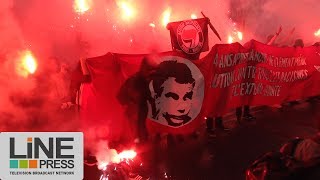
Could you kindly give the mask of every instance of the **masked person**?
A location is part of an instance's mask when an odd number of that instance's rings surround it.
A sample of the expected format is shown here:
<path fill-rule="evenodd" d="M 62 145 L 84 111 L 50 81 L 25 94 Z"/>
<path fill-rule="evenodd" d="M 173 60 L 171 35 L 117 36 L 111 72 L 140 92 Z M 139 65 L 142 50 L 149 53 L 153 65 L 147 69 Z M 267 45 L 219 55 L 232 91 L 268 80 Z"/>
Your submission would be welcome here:
<path fill-rule="evenodd" d="M 141 63 L 139 71 L 132 76 L 128 78 L 121 88 L 118 94 L 118 100 L 122 105 L 127 106 L 126 114 L 130 119 L 136 116 L 136 121 L 133 122 L 136 123 L 138 137 L 135 140 L 135 142 L 145 142 L 148 137 L 146 126 L 146 120 L 148 113 L 148 108 L 147 101 L 150 96 L 150 92 L 148 89 L 148 85 L 150 81 L 150 76 L 155 67 L 155 65 L 148 58 L 144 58 Z M 136 113 L 130 109 L 137 109 L 137 113 Z"/>

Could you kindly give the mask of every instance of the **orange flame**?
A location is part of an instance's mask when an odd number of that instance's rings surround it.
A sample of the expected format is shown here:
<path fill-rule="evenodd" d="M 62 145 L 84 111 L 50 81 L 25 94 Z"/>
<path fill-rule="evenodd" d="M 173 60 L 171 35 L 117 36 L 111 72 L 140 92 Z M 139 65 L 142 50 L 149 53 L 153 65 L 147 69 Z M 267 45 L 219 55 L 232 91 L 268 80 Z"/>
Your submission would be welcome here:
<path fill-rule="evenodd" d="M 73 7 L 74 7 L 75 12 L 82 14 L 89 10 L 91 5 L 91 0 L 75 0 L 74 3 Z"/>
<path fill-rule="evenodd" d="M 17 73 L 22 76 L 25 77 L 26 77 L 31 74 L 34 74 L 36 70 L 38 65 L 36 60 L 31 51 L 27 50 L 23 52 L 21 57 L 20 57 L 18 65 L 16 69 Z"/>
<path fill-rule="evenodd" d="M 154 23 L 150 23 L 149 26 L 153 28 L 155 28 L 155 24 Z"/>
<path fill-rule="evenodd" d="M 237 35 L 239 40 L 241 41 L 243 38 L 243 33 L 239 31 L 238 30 Z"/>
<path fill-rule="evenodd" d="M 227 39 L 228 44 L 234 43 L 235 42 L 239 42 L 243 40 L 243 33 L 239 31 L 235 30 L 234 29 L 232 33 L 228 35 L 228 41 Z"/>
<path fill-rule="evenodd" d="M 132 4 L 131 4 L 127 1 L 117 1 L 117 4 L 120 9 L 122 13 L 122 19 L 127 21 L 130 20 L 135 17 L 136 13 L 136 10 Z"/>
<path fill-rule="evenodd" d="M 136 157 L 137 153 L 133 150 L 124 150 L 126 151 L 122 151 L 122 152 L 118 154 L 118 157 L 121 159 L 134 159 L 132 158 Z"/>
<path fill-rule="evenodd" d="M 233 38 L 230 34 L 228 37 L 228 42 L 229 44 L 233 43 Z"/>
<path fill-rule="evenodd" d="M 191 14 L 191 19 L 197 19 L 197 18 L 196 14 Z"/>
<path fill-rule="evenodd" d="M 314 34 L 315 36 L 320 37 L 320 29 L 318 29 Z"/>
<path fill-rule="evenodd" d="M 137 154 L 134 150 L 125 150 L 119 153 L 119 154 L 113 149 L 108 149 L 106 152 L 106 156 L 108 156 L 109 162 L 105 161 L 98 162 L 98 169 L 103 170 L 105 170 L 107 165 L 110 163 L 119 163 L 124 160 L 131 160 L 135 158 Z"/>
<path fill-rule="evenodd" d="M 170 21 L 171 12 L 171 8 L 169 6 L 162 14 L 162 24 L 165 28 Z"/>

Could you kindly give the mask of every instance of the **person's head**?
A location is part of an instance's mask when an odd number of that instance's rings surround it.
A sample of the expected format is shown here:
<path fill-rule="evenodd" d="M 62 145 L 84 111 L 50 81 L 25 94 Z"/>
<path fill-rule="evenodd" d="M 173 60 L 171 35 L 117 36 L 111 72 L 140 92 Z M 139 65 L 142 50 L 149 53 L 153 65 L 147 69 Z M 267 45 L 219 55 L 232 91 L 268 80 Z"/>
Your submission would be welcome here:
<path fill-rule="evenodd" d="M 189 115 L 192 103 L 193 93 L 195 85 L 195 80 L 192 76 L 192 72 L 186 64 L 175 61 L 165 61 L 160 63 L 156 70 L 156 71 L 150 82 L 149 87 L 151 98 L 150 102 L 152 110 L 152 118 L 159 121 L 161 124 L 165 124 L 171 126 L 177 127 L 182 125 L 190 121 L 191 117 Z"/>
<path fill-rule="evenodd" d="M 66 63 L 61 63 L 60 68 L 60 73 L 63 73 L 61 74 L 66 75 L 70 73 L 70 68 L 68 64 Z"/>
<path fill-rule="evenodd" d="M 145 76 L 149 76 L 155 69 L 156 68 L 156 64 L 152 59 L 145 57 L 141 62 L 139 71 Z"/>
<path fill-rule="evenodd" d="M 294 45 L 294 47 L 299 47 L 303 48 L 304 47 L 304 43 L 302 39 L 296 39 Z"/>

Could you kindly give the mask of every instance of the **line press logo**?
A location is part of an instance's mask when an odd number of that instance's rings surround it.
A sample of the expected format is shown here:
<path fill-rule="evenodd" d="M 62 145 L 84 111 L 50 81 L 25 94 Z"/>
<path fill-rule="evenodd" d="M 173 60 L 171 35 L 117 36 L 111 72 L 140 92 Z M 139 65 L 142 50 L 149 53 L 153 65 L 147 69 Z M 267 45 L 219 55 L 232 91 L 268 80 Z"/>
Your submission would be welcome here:
<path fill-rule="evenodd" d="M 0 178 L 12 180 L 17 179 L 42 179 L 45 177 L 47 180 L 54 179 L 64 180 L 83 179 L 83 133 L 69 133 L 71 132 L 64 133 L 58 132 L 60 133 L 0 133 L 0 141 L 4 146 L 5 152 L 0 154 L 0 161 L 4 162 L 8 162 L 7 167 L 3 162 L 0 168 Z"/>

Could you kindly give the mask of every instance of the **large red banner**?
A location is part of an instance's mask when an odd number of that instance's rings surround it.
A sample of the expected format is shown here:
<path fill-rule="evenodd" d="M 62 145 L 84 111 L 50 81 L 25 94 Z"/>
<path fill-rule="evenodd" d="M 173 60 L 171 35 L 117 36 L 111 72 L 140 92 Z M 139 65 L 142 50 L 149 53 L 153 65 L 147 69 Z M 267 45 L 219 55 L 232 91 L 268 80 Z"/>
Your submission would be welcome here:
<path fill-rule="evenodd" d="M 320 48 L 314 46 L 302 48 L 281 48 L 269 46 L 255 41 L 251 41 L 243 46 L 237 43 L 229 45 L 225 44 L 215 45 L 207 56 L 197 61 L 191 61 L 182 55 L 175 52 L 169 52 L 152 55 L 134 55 L 109 53 L 103 56 L 88 59 L 87 64 L 92 78 L 92 82 L 84 86 L 82 96 L 82 116 L 87 127 L 96 126 L 103 126 L 108 127 L 105 136 L 110 139 L 118 139 L 124 136 L 133 137 L 136 133 L 136 116 L 127 117 L 125 111 L 138 112 L 138 106 L 122 106 L 117 97 L 120 89 L 127 80 L 138 72 L 143 58 L 148 57 L 154 59 L 157 65 L 155 75 L 146 81 L 146 89 L 144 93 L 147 97 L 148 117 L 147 123 L 149 132 L 154 133 L 160 132 L 182 134 L 191 132 L 201 124 L 205 116 L 215 116 L 222 115 L 233 108 L 245 105 L 270 105 L 292 100 L 304 98 L 320 94 L 320 87 L 319 83 L 320 77 Z M 128 90 L 128 97 L 133 95 Z"/>
<path fill-rule="evenodd" d="M 222 115 L 230 110 L 230 109 L 245 105 L 268 105 L 279 104 L 285 101 L 300 99 L 320 94 L 319 73 L 318 69 L 320 62 L 320 48 L 312 46 L 303 48 L 297 47 L 298 48 L 290 47 L 280 48 L 266 45 L 255 41 L 249 41 L 244 47 L 237 43 L 229 45 L 218 45 L 214 46 L 208 55 L 197 63 L 199 68 L 204 70 L 206 81 L 206 94 L 205 99 L 211 102 L 205 102 L 205 114 L 210 114 L 215 116 Z"/>

